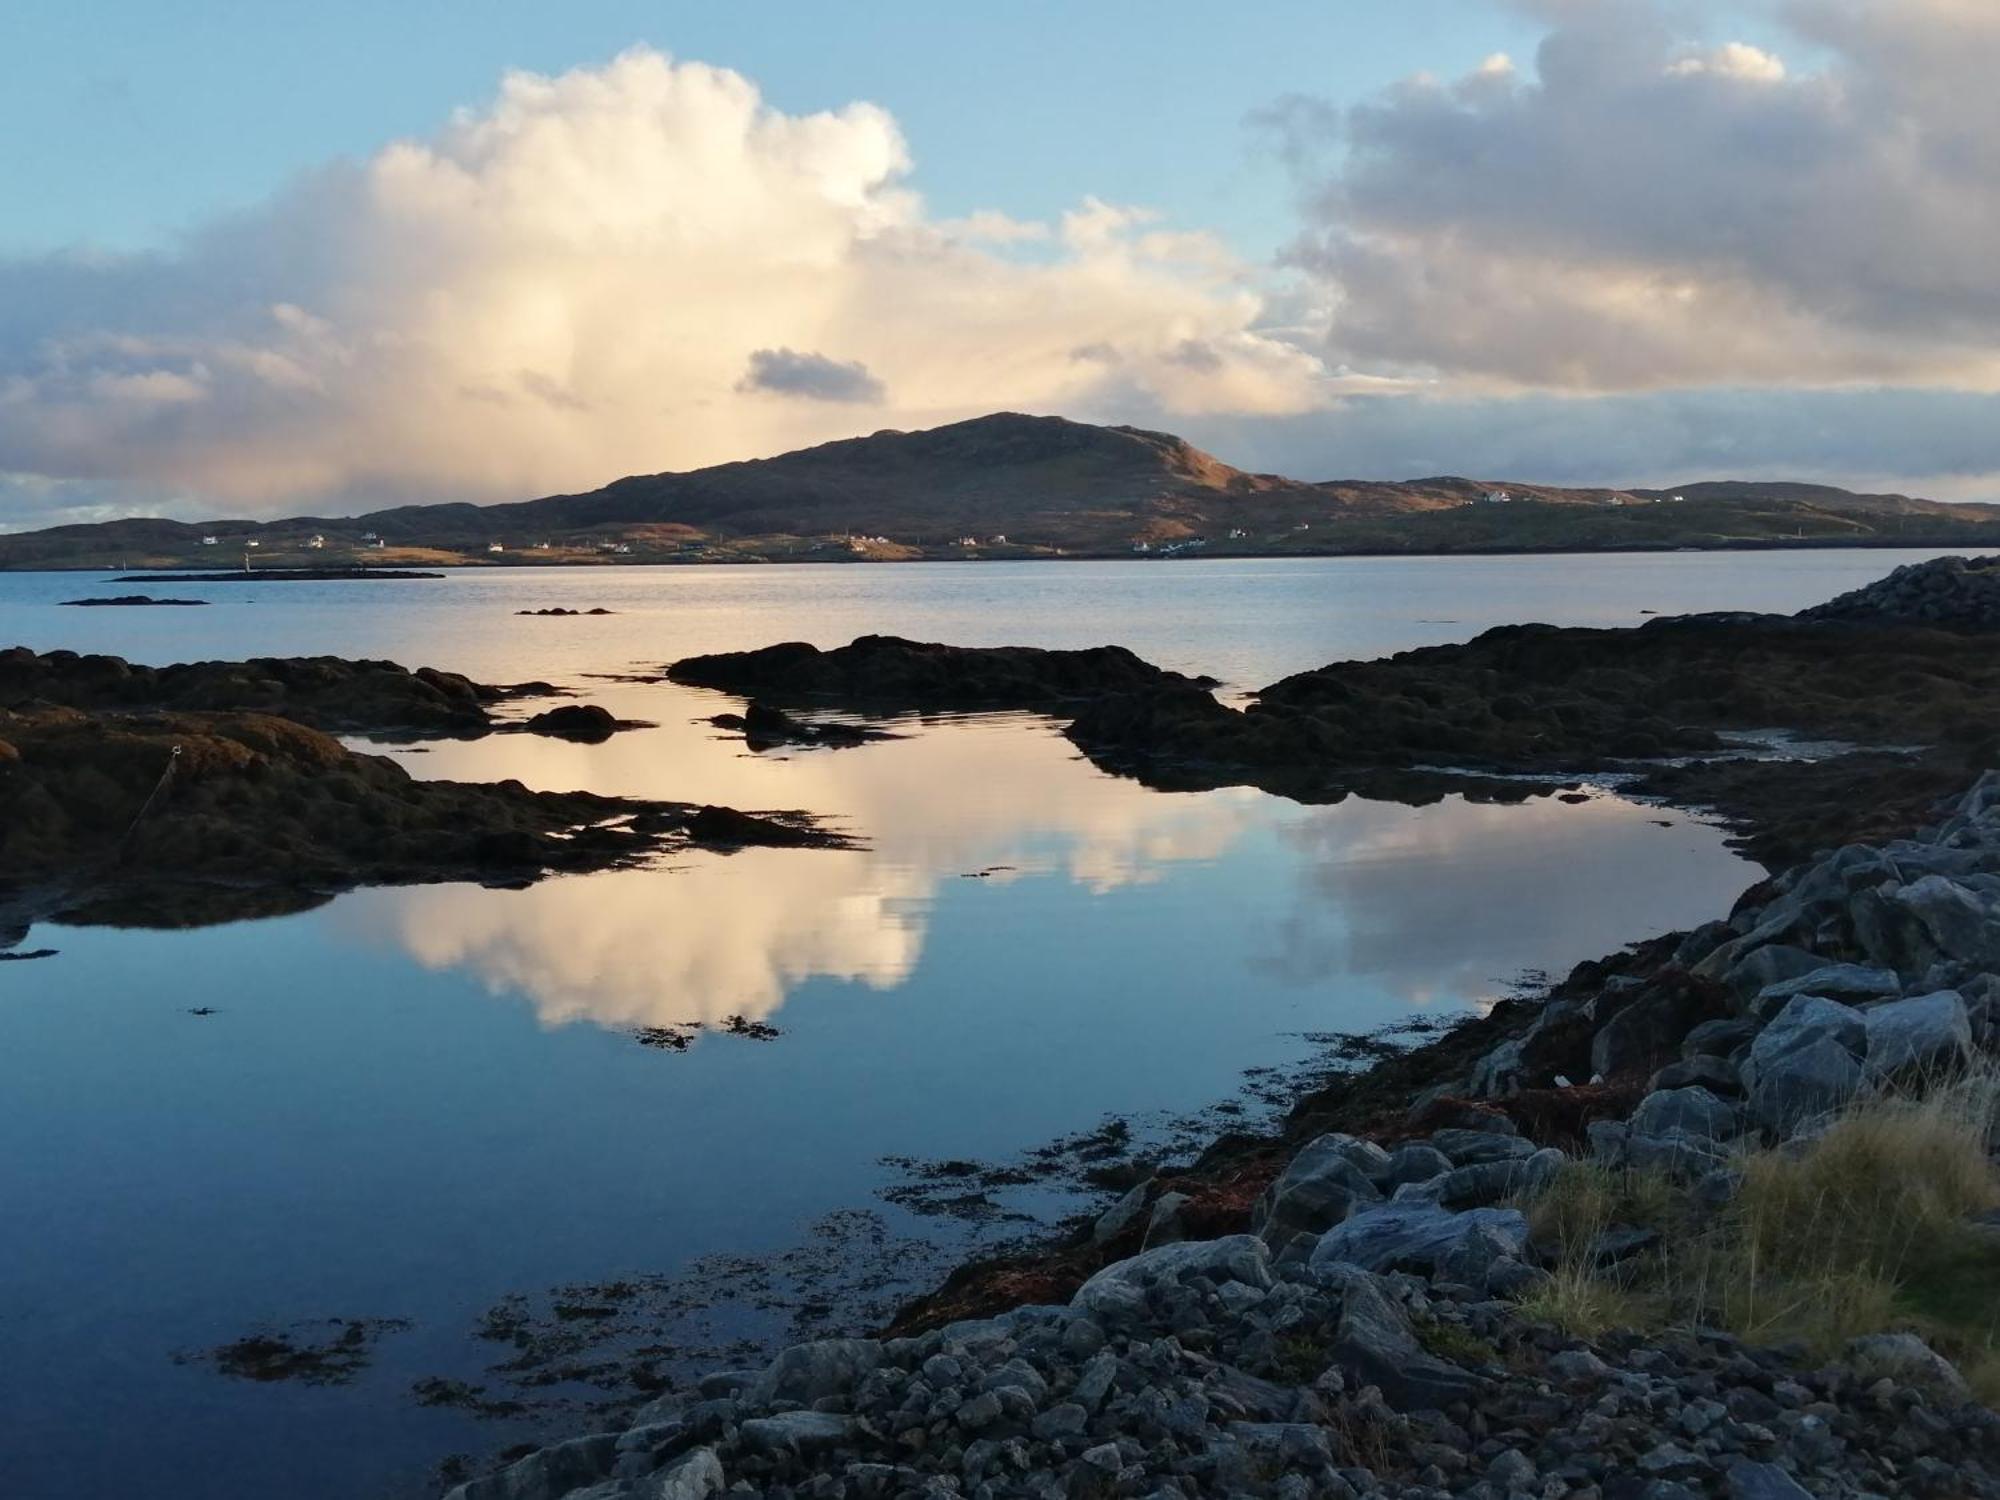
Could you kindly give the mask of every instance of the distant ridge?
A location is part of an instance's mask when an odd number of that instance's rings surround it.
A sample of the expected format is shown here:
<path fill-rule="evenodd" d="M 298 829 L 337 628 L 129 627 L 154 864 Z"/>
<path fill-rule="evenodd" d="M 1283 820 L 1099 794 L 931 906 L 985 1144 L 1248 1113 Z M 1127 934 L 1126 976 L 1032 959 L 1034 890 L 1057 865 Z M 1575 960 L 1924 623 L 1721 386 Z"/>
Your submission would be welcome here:
<path fill-rule="evenodd" d="M 2000 540 L 2000 505 L 1961 505 L 1788 482 L 1707 481 L 1668 491 L 1558 487 L 1447 476 L 1401 481 L 1306 481 L 1241 471 L 1169 433 L 999 412 L 923 431 L 887 430 L 761 459 L 621 479 L 591 492 L 492 505 L 409 505 L 348 518 L 302 517 L 276 522 L 125 520 L 0 536 L 0 568 L 160 567 L 199 564 L 291 565 L 834 560 L 1121 555 L 1410 553 L 1853 545 L 1979 545 Z"/>

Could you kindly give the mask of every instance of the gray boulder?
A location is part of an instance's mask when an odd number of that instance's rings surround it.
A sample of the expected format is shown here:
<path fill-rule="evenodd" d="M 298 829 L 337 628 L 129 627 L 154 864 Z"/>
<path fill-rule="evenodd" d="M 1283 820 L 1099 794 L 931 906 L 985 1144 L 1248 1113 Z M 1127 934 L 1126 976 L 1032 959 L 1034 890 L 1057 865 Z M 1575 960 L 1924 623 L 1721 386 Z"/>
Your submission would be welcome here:
<path fill-rule="evenodd" d="M 1514 1209 L 1486 1208 L 1452 1211 L 1433 1204 L 1407 1203 L 1376 1206 L 1324 1232 L 1312 1251 L 1309 1264 L 1316 1275 L 1326 1268 L 1345 1262 L 1373 1272 L 1401 1269 L 1431 1270 L 1466 1234 L 1492 1229 L 1515 1257 L 1522 1255 L 1528 1240 L 1528 1225 L 1524 1216 Z"/>
<path fill-rule="evenodd" d="M 1865 1336 L 1851 1340 L 1845 1349 L 1845 1360 L 1866 1378 L 1890 1378 L 1901 1384 L 1917 1387 L 1954 1401 L 1970 1399 L 1969 1387 L 1956 1367 L 1916 1335 L 1905 1332 Z"/>
<path fill-rule="evenodd" d="M 1685 1061 L 1702 1056 L 1730 1057 L 1754 1039 L 1761 1027 L 1761 1023 L 1744 1017 L 1726 1017 L 1704 1021 L 1691 1028 L 1682 1039 L 1681 1056 Z"/>
<path fill-rule="evenodd" d="M 1616 1163 L 1638 1172 L 1655 1173 L 1681 1179 L 1700 1178 L 1725 1164 L 1728 1158 L 1725 1150 L 1711 1137 L 1670 1127 L 1655 1136 L 1631 1131 L 1623 1139 Z"/>
<path fill-rule="evenodd" d="M 1389 1166 L 1381 1185 L 1391 1190 L 1407 1184 L 1429 1181 L 1451 1170 L 1453 1163 L 1444 1153 L 1425 1143 L 1407 1143 L 1390 1153 Z"/>
<path fill-rule="evenodd" d="M 1250 1227 L 1279 1255 L 1347 1218 L 1357 1207 L 1379 1201 L 1382 1195 L 1366 1171 L 1356 1163 L 1354 1147 L 1367 1146 L 1381 1158 L 1380 1167 L 1385 1176 L 1390 1157 L 1372 1145 L 1338 1133 L 1320 1136 L 1300 1151 L 1258 1202 Z"/>
<path fill-rule="evenodd" d="M 1741 1117 L 1737 1107 L 1722 1100 L 1705 1088 L 1693 1086 L 1660 1090 L 1647 1095 L 1634 1111 L 1628 1124 L 1634 1135 L 1659 1137 L 1673 1131 L 1720 1141 L 1732 1138 L 1741 1129 Z"/>
<path fill-rule="evenodd" d="M 1937 954 L 1973 963 L 1987 970 L 2000 967 L 2000 903 L 1942 875 L 1927 875 L 1887 895 L 1889 903 L 1912 916 Z"/>
<path fill-rule="evenodd" d="M 1149 1180 L 1134 1186 L 1098 1218 L 1092 1230 L 1093 1243 L 1101 1246 L 1108 1243 L 1144 1221 L 1148 1197 L 1154 1184 Z"/>
<path fill-rule="evenodd" d="M 494 1474 L 475 1479 L 453 1489 L 445 1500 L 554 1500 L 602 1480 L 609 1474 L 616 1459 L 616 1435 L 600 1434 L 552 1445 L 535 1451 Z"/>
<path fill-rule="evenodd" d="M 1756 1009 L 1764 1015 L 1775 1015 L 1796 995 L 1809 993 L 1846 1002 L 1895 997 L 1901 993 L 1901 982 L 1893 969 L 1849 963 L 1833 963 L 1813 970 L 1806 974 L 1765 986 L 1756 996 Z"/>
<path fill-rule="evenodd" d="M 1154 1205 L 1142 1243 L 1144 1249 L 1181 1242 L 1187 1238 L 1183 1211 L 1192 1198 L 1184 1193 L 1170 1191 L 1161 1195 Z"/>
<path fill-rule="evenodd" d="M 881 1363 L 882 1346 L 874 1340 L 846 1338 L 821 1340 L 794 1345 L 783 1350 L 749 1388 L 745 1398 L 752 1406 L 767 1406 L 780 1399 L 807 1405 L 827 1396 L 847 1393 Z"/>
<path fill-rule="evenodd" d="M 1503 1161 L 1524 1158 L 1533 1154 L 1536 1148 L 1531 1142 L 1517 1135 L 1474 1129 L 1442 1129 L 1433 1134 L 1430 1144 L 1457 1165 Z"/>
<path fill-rule="evenodd" d="M 1508 1197 L 1536 1193 L 1545 1188 L 1566 1159 L 1561 1151 L 1551 1148 L 1513 1159 L 1475 1162 L 1454 1169 L 1437 1180 L 1437 1202 L 1453 1208 L 1493 1203 Z"/>
<path fill-rule="evenodd" d="M 797 1410 L 743 1421 L 739 1429 L 743 1441 L 752 1448 L 767 1453 L 807 1454 L 836 1446 L 845 1441 L 852 1430 L 851 1419 L 832 1413 L 809 1410 Z"/>
<path fill-rule="evenodd" d="M 725 1490 L 727 1482 L 723 1467 L 713 1449 L 704 1447 L 693 1450 L 639 1481 L 630 1492 L 634 1500 L 704 1500 Z"/>
<path fill-rule="evenodd" d="M 1649 1092 L 1690 1088 L 1701 1088 L 1717 1095 L 1741 1095 L 1742 1085 L 1740 1070 L 1736 1064 L 1718 1056 L 1698 1055 L 1662 1068 L 1649 1082 Z"/>
<path fill-rule="evenodd" d="M 1767 1060 L 1759 1070 L 1749 1098 L 1749 1113 L 1757 1122 L 1776 1133 L 1788 1134 L 1802 1124 L 1841 1108 L 1861 1091 L 1865 1082 L 1864 1068 L 1851 1051 L 1826 1033 L 1808 1034 L 1800 1043 Z"/>
<path fill-rule="evenodd" d="M 1744 951 L 1722 949 L 1696 970 L 1697 974 L 1708 968 L 1715 956 L 1731 954 L 1731 961 L 1718 976 L 1727 988 L 1745 1002 L 1769 985 L 1798 977 L 1828 966 L 1830 961 L 1821 955 L 1797 947 L 1780 944 L 1769 944 Z"/>
<path fill-rule="evenodd" d="M 1350 1272 L 1341 1279 L 1342 1307 L 1332 1351 L 1336 1363 L 1360 1377 L 1356 1384 L 1376 1384 L 1390 1404 L 1400 1410 L 1442 1409 L 1454 1402 L 1475 1397 L 1484 1384 L 1480 1377 L 1426 1352 L 1417 1340 L 1406 1315 L 1372 1275 Z"/>
<path fill-rule="evenodd" d="M 1759 1462 L 1739 1457 L 1732 1462 L 1725 1476 L 1728 1500 L 1816 1500 L 1811 1492 L 1802 1487 L 1783 1469 L 1776 1464 Z"/>
<path fill-rule="evenodd" d="M 1765 1070 L 1788 1052 L 1820 1039 L 1829 1040 L 1858 1056 L 1866 1047 L 1866 1023 L 1860 1011 L 1816 995 L 1803 994 L 1792 997 L 1757 1037 L 1742 1067 L 1742 1077 L 1750 1090 L 1755 1091 Z"/>
<path fill-rule="evenodd" d="M 1963 999 L 1956 990 L 1947 990 L 1881 1005 L 1864 1012 L 1867 1070 L 1879 1078 L 1908 1068 L 1933 1069 L 1954 1066 L 1969 1058 L 1973 1045 L 1971 1020 Z"/>
<path fill-rule="evenodd" d="M 1239 1234 L 1215 1240 L 1188 1242 L 1158 1247 L 1101 1269 L 1079 1288 L 1070 1306 L 1103 1321 L 1132 1316 L 1144 1310 L 1149 1293 L 1169 1289 L 1197 1276 L 1215 1282 L 1237 1281 L 1267 1291 L 1273 1284 L 1269 1252 L 1263 1242 L 1250 1234 Z"/>

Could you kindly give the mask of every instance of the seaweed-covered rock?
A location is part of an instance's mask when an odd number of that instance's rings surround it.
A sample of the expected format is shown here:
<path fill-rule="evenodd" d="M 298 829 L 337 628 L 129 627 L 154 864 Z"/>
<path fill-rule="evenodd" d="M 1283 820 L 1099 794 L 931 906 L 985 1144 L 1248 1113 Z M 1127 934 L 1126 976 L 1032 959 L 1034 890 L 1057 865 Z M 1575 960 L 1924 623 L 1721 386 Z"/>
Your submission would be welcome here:
<path fill-rule="evenodd" d="M 476 683 L 461 675 L 424 668 L 412 671 L 391 662 L 320 657 L 198 662 L 155 668 L 108 656 L 59 651 L 38 654 L 20 646 L 0 652 L 0 707 L 40 704 L 91 710 L 228 712 L 273 715 L 327 731 L 381 735 L 479 735 L 494 728 L 487 707 L 506 698 L 554 691 L 541 682 L 505 688 Z"/>
<path fill-rule="evenodd" d="M 789 642 L 754 650 L 683 658 L 666 668 L 671 681 L 783 702 L 824 701 L 903 707 L 997 707 L 1040 708 L 1172 685 L 1195 685 L 1196 680 L 1152 666 L 1124 647 L 1106 646 L 1075 650 L 1052 650 L 1029 647 L 972 648 L 913 641 L 893 636 L 869 635 L 828 651 L 804 642 Z"/>
<path fill-rule="evenodd" d="M 2000 557 L 1946 556 L 1899 567 L 1884 578 L 1800 612 L 1799 619 L 1909 623 L 1962 631 L 2000 630 Z"/>

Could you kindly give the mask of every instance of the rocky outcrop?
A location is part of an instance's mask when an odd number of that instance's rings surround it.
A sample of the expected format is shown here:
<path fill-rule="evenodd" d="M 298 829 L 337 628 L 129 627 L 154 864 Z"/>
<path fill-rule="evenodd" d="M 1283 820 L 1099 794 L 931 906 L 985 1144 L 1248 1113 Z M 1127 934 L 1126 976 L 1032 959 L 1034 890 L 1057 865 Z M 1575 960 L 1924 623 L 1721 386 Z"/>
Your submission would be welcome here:
<path fill-rule="evenodd" d="M 171 598 L 158 598 L 141 594 L 118 595 L 120 596 L 92 597 L 63 601 L 63 605 L 69 607 L 205 607 L 209 601 L 202 600 Z"/>
<path fill-rule="evenodd" d="M 676 844 L 839 844 L 843 841 L 800 817 L 758 817 L 725 809 L 530 790 L 513 781 L 489 785 L 413 779 L 394 760 L 350 751 L 332 737 L 287 719 L 257 714 L 110 714 L 48 708 L 0 713 L 0 906 L 137 922 L 211 920 L 270 908 L 276 892 L 306 904 L 355 885 L 460 879 L 525 880 L 550 871 L 606 868 Z"/>
<path fill-rule="evenodd" d="M 1962 631 L 1991 631 L 2000 628 L 2000 557 L 1948 556 L 1899 567 L 1886 577 L 1801 612 L 1801 619 L 1908 623 Z"/>
<path fill-rule="evenodd" d="M 1125 648 L 1113 646 L 1064 651 L 1025 647 L 968 648 L 870 634 L 831 651 L 801 642 L 681 659 L 665 669 L 670 681 L 786 703 L 825 702 L 884 708 L 960 707 L 1041 709 L 1170 686 L 1193 687 L 1195 680 L 1150 665 Z"/>
<path fill-rule="evenodd" d="M 319 730 L 380 736 L 466 736 L 484 734 L 495 727 L 488 707 L 508 699 L 554 693 L 545 682 L 502 687 L 476 683 L 461 675 L 424 668 L 412 671 L 387 661 L 351 661 L 338 658 L 257 658 L 239 662 L 200 662 L 153 668 L 110 656 L 57 651 L 40 654 L 18 647 L 0 652 L 0 707 L 42 704 L 89 710 L 244 713 L 281 716 Z"/>
<path fill-rule="evenodd" d="M 1176 684 L 1092 701 L 1078 712 L 1066 732 L 1096 763 L 1163 786 L 1192 787 L 1245 783 L 1313 801 L 1355 790 L 1373 796 L 1387 774 L 1411 776 L 1432 768 L 1503 775 L 1560 775 L 1595 769 L 1647 769 L 1675 800 L 1777 808 L 1818 837 L 1868 831 L 1874 807 L 1901 808 L 1905 782 L 1926 803 L 2000 750 L 2000 655 L 1978 638 L 1888 622 L 1857 623 L 1732 614 L 1661 619 L 1635 629 L 1579 629 L 1526 624 L 1491 630 L 1466 643 L 1404 652 L 1383 660 L 1338 662 L 1270 685 L 1242 710 Z M 1729 750 L 1729 736 L 1776 729 L 1869 745 L 1926 747 L 1925 758 L 1856 757 L 1855 788 L 1836 792 L 1847 757 L 1812 768 L 1757 769 L 1710 758 Z M 1662 757 L 1698 757 L 1694 764 L 1657 765 Z"/>

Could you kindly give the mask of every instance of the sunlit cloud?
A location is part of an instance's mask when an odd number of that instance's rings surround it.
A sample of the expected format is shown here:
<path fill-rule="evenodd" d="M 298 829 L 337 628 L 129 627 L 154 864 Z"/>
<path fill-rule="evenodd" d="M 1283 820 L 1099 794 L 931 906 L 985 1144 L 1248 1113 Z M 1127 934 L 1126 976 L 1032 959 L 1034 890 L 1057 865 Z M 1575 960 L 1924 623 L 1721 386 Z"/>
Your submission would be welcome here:
<path fill-rule="evenodd" d="M 920 426 L 1006 408 L 1105 414 L 1307 410 L 1322 399 L 1317 359 L 1259 331 L 1263 304 L 1244 269 L 1213 236 L 1172 231 L 1139 209 L 1091 200 L 1051 226 L 989 213 L 935 220 L 907 184 L 912 152 L 889 112 L 868 102 L 807 116 L 775 110 L 745 76 L 640 48 L 557 77 L 512 73 L 489 105 L 459 112 L 442 131 L 305 174 L 270 202 L 200 229 L 169 253 L 134 257 L 62 256 L 0 264 L 8 343 L 0 349 L 0 470 L 254 510 L 406 498 L 513 498 L 766 453 L 886 425 Z"/>

